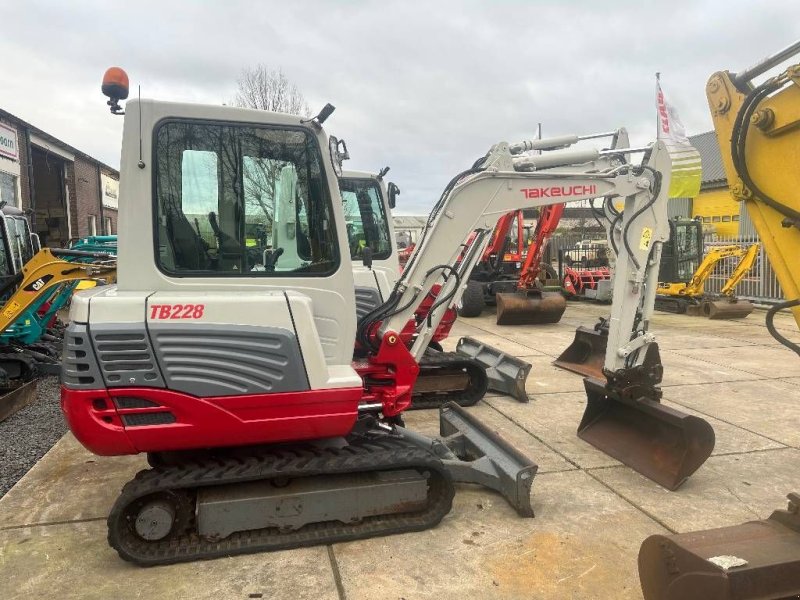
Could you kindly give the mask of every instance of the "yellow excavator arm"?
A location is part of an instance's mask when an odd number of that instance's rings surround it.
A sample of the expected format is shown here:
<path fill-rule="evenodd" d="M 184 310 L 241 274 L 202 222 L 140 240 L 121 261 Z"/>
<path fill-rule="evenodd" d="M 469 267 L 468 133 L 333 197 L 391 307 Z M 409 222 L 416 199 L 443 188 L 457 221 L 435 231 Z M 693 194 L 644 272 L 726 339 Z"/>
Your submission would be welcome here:
<path fill-rule="evenodd" d="M 760 73 L 750 70 L 736 74 L 726 71 L 716 72 L 707 83 L 707 95 L 729 185 L 734 198 L 744 203 L 787 300 L 794 301 L 800 298 L 800 264 L 797 259 L 800 254 L 800 174 L 797 155 L 800 150 L 800 64 L 796 64 L 754 88 L 749 79 Z M 793 306 L 794 317 L 800 328 L 800 308 Z"/>
<path fill-rule="evenodd" d="M 32 305 L 44 295 L 49 295 L 59 286 L 73 281 L 102 279 L 108 282 L 114 281 L 116 277 L 116 264 L 112 261 L 87 263 L 67 261 L 56 257 L 51 249 L 43 247 L 31 260 L 26 263 L 22 270 L 22 279 L 15 291 L 0 309 L 0 331 L 4 331 L 13 324 Z M 82 256 L 91 256 L 91 254 L 74 251 L 63 251 L 69 255 Z"/>
<path fill-rule="evenodd" d="M 708 252 L 688 283 L 661 283 L 659 287 L 659 294 L 674 296 L 699 297 L 703 295 L 705 283 L 713 272 L 717 264 L 722 260 L 733 257 L 742 257 L 732 275 L 726 282 L 721 291 L 723 295 L 732 296 L 735 288 L 752 267 L 758 254 L 759 244 L 755 243 L 746 249 L 738 245 L 720 246 Z"/>

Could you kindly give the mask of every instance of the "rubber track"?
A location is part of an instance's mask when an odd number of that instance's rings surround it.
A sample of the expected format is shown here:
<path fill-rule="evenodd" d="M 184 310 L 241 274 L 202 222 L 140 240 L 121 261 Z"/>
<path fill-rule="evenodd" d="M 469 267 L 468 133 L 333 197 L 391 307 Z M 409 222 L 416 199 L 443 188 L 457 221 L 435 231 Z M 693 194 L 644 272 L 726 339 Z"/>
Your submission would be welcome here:
<path fill-rule="evenodd" d="M 454 402 L 463 407 L 473 406 L 484 397 L 488 389 L 488 379 L 484 367 L 478 362 L 454 353 L 437 353 L 427 352 L 420 363 L 420 373 L 417 379 L 427 377 L 434 378 L 438 375 L 466 370 L 469 377 L 469 386 L 465 389 L 442 392 L 432 392 L 416 394 L 412 394 L 412 403 L 410 410 L 438 408 L 450 402 Z"/>
<path fill-rule="evenodd" d="M 685 314 L 687 307 L 692 303 L 687 300 L 688 299 L 668 296 L 659 296 L 657 295 L 655 300 L 654 309 L 662 312 L 666 312 L 676 314 Z"/>
<path fill-rule="evenodd" d="M 426 529 L 436 526 L 450 510 L 454 493 L 452 478 L 434 455 L 397 437 L 386 436 L 378 439 L 353 440 L 348 446 L 338 449 L 303 448 L 278 449 L 252 456 L 189 462 L 175 466 L 159 467 L 139 472 L 134 479 L 125 485 L 108 518 L 108 541 L 123 559 L 144 566 L 149 566 L 347 541 Z M 208 541 L 192 531 L 154 542 L 144 541 L 135 534 L 126 516 L 126 507 L 143 497 L 171 490 L 193 492 L 202 487 L 262 480 L 392 470 L 410 468 L 429 473 L 429 503 L 427 509 L 420 512 L 369 517 L 352 524 L 329 522 L 309 524 L 297 530 L 282 532 L 274 527 L 235 533 L 219 541 Z"/>

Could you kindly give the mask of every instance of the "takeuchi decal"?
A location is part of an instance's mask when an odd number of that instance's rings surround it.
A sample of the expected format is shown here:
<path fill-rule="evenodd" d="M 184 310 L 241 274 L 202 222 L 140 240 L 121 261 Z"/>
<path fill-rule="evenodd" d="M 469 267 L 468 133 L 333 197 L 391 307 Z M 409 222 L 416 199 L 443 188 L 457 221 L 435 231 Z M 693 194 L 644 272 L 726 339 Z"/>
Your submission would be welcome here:
<path fill-rule="evenodd" d="M 597 186 L 593 184 L 589 185 L 560 186 L 537 188 L 524 188 L 522 191 L 526 199 L 554 197 L 564 197 L 594 195 L 597 193 Z"/>

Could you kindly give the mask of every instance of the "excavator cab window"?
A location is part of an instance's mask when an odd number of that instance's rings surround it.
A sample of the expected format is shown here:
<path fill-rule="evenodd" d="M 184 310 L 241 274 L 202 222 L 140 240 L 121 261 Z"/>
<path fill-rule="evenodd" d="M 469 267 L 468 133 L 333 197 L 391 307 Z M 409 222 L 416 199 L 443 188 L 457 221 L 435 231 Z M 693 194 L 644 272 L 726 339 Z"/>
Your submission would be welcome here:
<path fill-rule="evenodd" d="M 348 233 L 351 257 L 354 261 L 362 258 L 363 249 L 367 247 L 372 250 L 372 260 L 384 260 L 390 257 L 391 251 L 388 222 L 377 183 L 370 179 L 341 178 L 339 182 Z"/>
<path fill-rule="evenodd" d="M 335 271 L 339 264 L 338 246 L 327 187 L 324 183 L 318 143 L 307 131 L 298 129 L 181 121 L 168 121 L 159 127 L 156 134 L 155 163 L 155 196 L 158 218 L 156 233 L 157 254 L 161 269 L 172 275 L 202 274 L 228 276 L 326 275 Z"/>
<path fill-rule="evenodd" d="M 663 245 L 659 276 L 659 281 L 671 283 L 689 283 L 703 258 L 702 223 L 698 220 L 676 220 L 670 222 L 670 239 Z"/>

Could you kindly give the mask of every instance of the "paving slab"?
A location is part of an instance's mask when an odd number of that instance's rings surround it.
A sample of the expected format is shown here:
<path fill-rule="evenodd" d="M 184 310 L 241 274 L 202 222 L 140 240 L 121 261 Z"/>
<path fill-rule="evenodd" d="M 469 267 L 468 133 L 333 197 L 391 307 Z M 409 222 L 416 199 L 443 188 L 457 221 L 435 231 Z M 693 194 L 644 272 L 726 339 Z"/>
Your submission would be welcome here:
<path fill-rule="evenodd" d="M 695 349 L 687 349 L 681 353 L 690 359 L 697 359 L 712 364 L 721 365 L 766 378 L 780 378 L 800 376 L 800 361 L 795 353 L 781 346 L 771 346 L 769 347 L 759 347 L 756 352 L 752 348 L 740 347 L 728 348 L 722 353 L 711 353 Z"/>
<path fill-rule="evenodd" d="M 0 500 L 0 529 L 12 526 L 100 518 L 105 518 L 124 484 L 140 470 L 148 467 L 144 456 L 120 457 L 96 457 L 86 450 L 67 432 L 34 468 L 30 471 Z"/>
<path fill-rule="evenodd" d="M 475 416 L 531 459 L 539 466 L 538 474 L 549 472 L 568 470 L 576 467 L 498 411 L 482 401 L 478 404 L 467 409 L 469 413 Z M 434 410 L 407 411 L 404 416 L 406 424 L 409 428 L 429 436 L 439 436 L 439 422 L 438 411 Z M 509 397 L 497 400 L 498 404 L 502 405 L 506 402 L 517 402 Z"/>
<path fill-rule="evenodd" d="M 682 406 L 690 407 L 706 415 L 711 415 L 727 422 L 790 446 L 800 447 L 800 378 L 791 378 L 784 380 L 764 380 L 668 387 L 664 389 L 665 398 L 676 402 Z"/>
<path fill-rule="evenodd" d="M 263 598 L 273 600 L 338 600 L 338 595 L 327 548 L 321 547 L 265 554 L 257 554 L 144 569 L 122 561 L 107 544 L 105 520 L 33 527 L 17 528 L 0 531 L 0 598 L 7 600 L 29 600 L 34 598 L 68 600 L 100 600 L 179 599 L 207 600 Z"/>
<path fill-rule="evenodd" d="M 582 471 L 542 474 L 534 483 L 536 519 L 520 519 L 502 499 L 481 489 L 463 486 L 458 490 L 453 510 L 437 528 L 423 532 L 335 545 L 334 549 L 347 600 L 383 598 L 462 600 L 469 598 L 515 600 L 523 598 L 550 599 L 641 599 L 636 566 L 636 554 L 641 541 L 650 534 L 665 532 L 659 525 Z"/>
<path fill-rule="evenodd" d="M 687 330 L 655 330 L 658 344 L 660 349 L 680 351 L 687 349 L 721 349 L 740 346 L 751 347 L 758 344 L 754 341 L 735 338 L 717 334 L 713 335 L 691 329 L 696 326 L 691 322 L 687 324 Z"/>
<path fill-rule="evenodd" d="M 539 396 L 547 394 L 580 391 L 584 391 L 583 377 L 555 366 L 553 364 L 554 357 L 549 356 L 545 357 L 526 357 L 527 362 L 531 363 L 532 367 L 526 382 L 526 391 L 533 401 Z"/>
<path fill-rule="evenodd" d="M 713 351 L 705 350 L 683 350 L 677 351 L 662 349 L 660 353 L 664 371 L 662 386 L 668 386 L 703 383 L 739 381 L 762 379 L 764 376 L 748 371 L 744 371 L 727 361 L 711 362 L 706 360 L 714 357 Z M 743 348 L 731 348 L 724 350 L 726 354 Z"/>
<path fill-rule="evenodd" d="M 591 470 L 592 474 L 629 501 L 655 517 L 662 523 L 678 532 L 726 526 L 768 517 L 774 509 L 785 508 L 787 493 L 797 490 L 800 483 L 797 475 L 800 471 L 800 449 L 786 448 L 712 457 L 677 491 L 670 492 L 628 468 L 620 467 Z"/>

